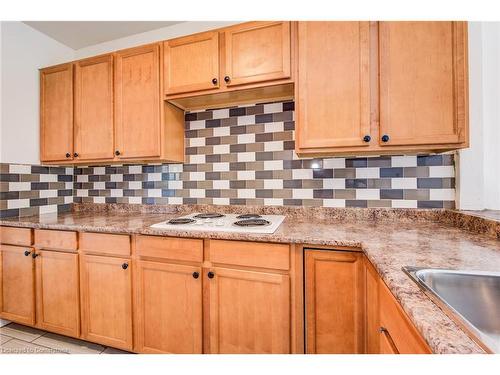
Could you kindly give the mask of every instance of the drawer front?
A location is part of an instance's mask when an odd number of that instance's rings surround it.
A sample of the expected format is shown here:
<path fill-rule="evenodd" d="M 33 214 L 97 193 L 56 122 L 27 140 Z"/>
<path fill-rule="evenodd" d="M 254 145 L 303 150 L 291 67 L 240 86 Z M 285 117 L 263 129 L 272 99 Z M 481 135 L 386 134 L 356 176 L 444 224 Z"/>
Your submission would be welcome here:
<path fill-rule="evenodd" d="M 80 233 L 80 250 L 89 253 L 94 253 L 115 256 L 130 256 L 131 252 L 130 241 L 130 237 L 127 235 L 101 233 Z"/>
<path fill-rule="evenodd" d="M 241 241 L 219 240 L 212 240 L 210 243 L 210 261 L 219 264 L 235 265 L 273 269 L 286 270 L 290 269 L 290 247 L 286 244 L 265 243 Z"/>
<path fill-rule="evenodd" d="M 143 257 L 150 257 L 182 261 L 203 262 L 203 240 L 197 239 L 148 236 L 137 236 L 136 242 L 137 254 Z"/>
<path fill-rule="evenodd" d="M 77 233 L 72 231 L 45 230 L 37 229 L 35 231 L 35 247 L 46 249 L 77 251 Z"/>
<path fill-rule="evenodd" d="M 403 310 L 392 294 L 384 283 L 380 280 L 379 287 L 380 321 L 381 329 L 379 333 L 385 337 L 381 337 L 381 347 L 384 347 L 383 343 L 389 336 L 392 341 L 396 351 L 402 354 L 420 354 L 431 353 L 430 349 Z"/>
<path fill-rule="evenodd" d="M 0 243 L 5 244 L 28 246 L 32 245 L 32 241 L 31 228 L 1 227 L 0 228 Z"/>

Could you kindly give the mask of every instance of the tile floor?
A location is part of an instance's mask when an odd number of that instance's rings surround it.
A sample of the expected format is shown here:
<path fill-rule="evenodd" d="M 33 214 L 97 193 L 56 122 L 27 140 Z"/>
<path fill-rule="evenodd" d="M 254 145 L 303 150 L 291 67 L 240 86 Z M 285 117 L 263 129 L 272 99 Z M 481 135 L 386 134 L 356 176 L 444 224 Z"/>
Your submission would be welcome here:
<path fill-rule="evenodd" d="M 84 341 L 55 334 L 14 323 L 9 323 L 5 325 L 0 325 L 0 353 L 3 354 L 128 354 L 128 352 Z"/>

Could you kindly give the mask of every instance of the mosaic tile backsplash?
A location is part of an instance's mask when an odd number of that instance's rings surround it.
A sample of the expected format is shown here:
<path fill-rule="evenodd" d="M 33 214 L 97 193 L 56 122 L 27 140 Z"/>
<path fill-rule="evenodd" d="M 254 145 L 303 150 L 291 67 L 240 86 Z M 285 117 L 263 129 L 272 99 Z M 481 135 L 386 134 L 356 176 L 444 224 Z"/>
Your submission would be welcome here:
<path fill-rule="evenodd" d="M 0 217 L 27 216 L 45 213 L 61 212 L 70 211 L 73 200 L 73 183 L 74 167 L 48 167 L 44 166 L 11 164 L 0 163 Z"/>
<path fill-rule="evenodd" d="M 73 202 L 79 203 L 196 204 L 275 205 L 344 207 L 442 208 L 454 208 L 455 190 L 454 157 L 450 154 L 434 155 L 299 159 L 294 151 L 294 102 L 281 102 L 186 113 L 186 163 L 84 167 L 66 168 L 66 172 L 73 172 Z M 8 195 L 3 195 L 1 209 L 14 209 Z"/>

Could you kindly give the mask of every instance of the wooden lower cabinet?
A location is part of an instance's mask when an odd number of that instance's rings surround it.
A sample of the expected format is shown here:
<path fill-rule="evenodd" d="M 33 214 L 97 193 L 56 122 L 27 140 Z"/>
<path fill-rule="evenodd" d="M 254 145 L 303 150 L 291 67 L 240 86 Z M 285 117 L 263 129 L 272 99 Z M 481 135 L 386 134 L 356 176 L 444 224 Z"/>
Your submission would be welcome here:
<path fill-rule="evenodd" d="M 136 296 L 135 317 L 136 346 L 137 352 L 148 353 L 169 353 L 202 354 L 202 291 L 201 268 L 196 266 L 144 261 L 138 260 L 134 271 L 135 275 Z"/>
<path fill-rule="evenodd" d="M 81 321 L 82 337 L 87 340 L 126 350 L 132 350 L 133 346 L 132 323 L 132 267 L 129 259 L 98 256 L 82 255 L 80 259 Z"/>
<path fill-rule="evenodd" d="M 80 333 L 80 313 L 79 290 L 79 275 L 78 254 L 42 250 L 37 252 L 36 262 L 36 286 L 37 326 L 42 329 L 74 337 L 78 337 Z"/>
<path fill-rule="evenodd" d="M 306 324 L 306 353 L 352 354 L 364 352 L 364 327 L 365 307 L 363 253 L 359 252 L 305 249 L 305 302 Z"/>
<path fill-rule="evenodd" d="M 205 273 L 209 293 L 209 353 L 290 353 L 291 349 L 290 338 L 290 280 L 288 275 L 270 272 L 263 272 L 216 267 Z"/>
<path fill-rule="evenodd" d="M 34 262 L 32 256 L 33 249 L 29 247 L 12 246 L 1 244 L 0 249 L 0 318 L 11 320 L 22 324 L 31 325 L 35 325 L 35 283 Z"/>

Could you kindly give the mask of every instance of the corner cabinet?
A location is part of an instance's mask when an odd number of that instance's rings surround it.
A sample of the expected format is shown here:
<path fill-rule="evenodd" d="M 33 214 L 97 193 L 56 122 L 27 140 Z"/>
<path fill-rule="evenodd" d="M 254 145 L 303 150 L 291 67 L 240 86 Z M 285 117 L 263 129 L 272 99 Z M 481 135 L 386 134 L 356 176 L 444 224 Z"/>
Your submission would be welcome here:
<path fill-rule="evenodd" d="M 73 63 L 68 63 L 40 70 L 40 158 L 42 162 L 56 162 L 72 160 L 73 158 Z"/>
<path fill-rule="evenodd" d="M 306 331 L 306 353 L 313 354 L 349 354 L 364 353 L 365 348 L 365 298 L 363 256 L 362 252 L 309 249 L 305 249 L 305 299 Z"/>
<path fill-rule="evenodd" d="M 467 22 L 423 22 L 299 22 L 297 35 L 298 45 L 296 54 L 297 68 L 295 92 L 296 108 L 296 152 L 302 156 L 375 154 L 396 152 L 443 151 L 468 147 L 468 101 Z"/>

